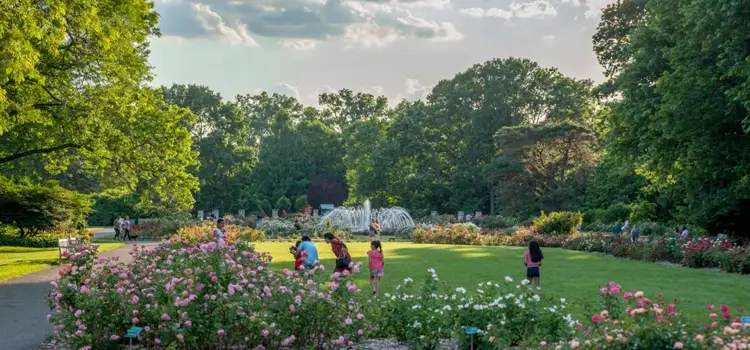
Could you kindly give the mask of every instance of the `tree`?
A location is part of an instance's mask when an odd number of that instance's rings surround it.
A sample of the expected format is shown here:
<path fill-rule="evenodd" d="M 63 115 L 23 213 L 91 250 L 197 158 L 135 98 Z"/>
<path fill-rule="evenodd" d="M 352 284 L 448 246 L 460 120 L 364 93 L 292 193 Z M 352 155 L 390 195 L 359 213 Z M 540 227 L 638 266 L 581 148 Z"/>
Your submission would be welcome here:
<path fill-rule="evenodd" d="M 502 184 L 500 192 L 503 204 L 510 212 L 521 215 L 532 215 L 540 211 L 552 212 L 577 210 L 581 209 L 588 179 L 593 172 L 599 157 L 596 137 L 589 129 L 568 121 L 562 121 L 502 128 L 495 136 L 495 143 L 500 152 L 493 162 L 484 169 L 489 178 Z"/>
<path fill-rule="evenodd" d="M 184 209 L 191 207 L 190 191 L 195 188 L 196 178 L 185 174 L 185 168 L 196 162 L 190 150 L 190 138 L 183 125 L 194 117 L 185 110 L 164 104 L 158 93 L 144 84 L 150 79 L 148 59 L 148 38 L 159 33 L 156 26 L 158 16 L 153 10 L 153 3 L 144 0 L 102 1 L 91 2 L 74 0 L 51 5 L 46 2 L 23 2 L 5 7 L 0 24 L 0 108 L 0 164 L 18 168 L 34 162 L 31 168 L 41 167 L 52 176 L 62 173 L 73 163 L 79 173 L 95 175 L 105 187 L 127 187 L 142 194 L 142 203 L 156 206 L 164 204 Z"/>
<path fill-rule="evenodd" d="M 193 150 L 197 152 L 200 166 L 190 169 L 192 173 L 200 179 L 199 191 L 194 194 L 197 209 L 217 208 L 223 211 L 233 212 L 251 206 L 253 192 L 247 189 L 247 184 L 251 181 L 252 173 L 258 161 L 258 152 L 255 139 L 250 136 L 250 122 L 238 104 L 224 101 L 221 96 L 205 86 L 189 85 L 174 85 L 162 88 L 166 102 L 190 109 L 197 117 L 193 122 L 186 125 L 187 129 L 191 131 L 193 142 Z"/>
<path fill-rule="evenodd" d="M 723 0 L 710 1 L 704 0 L 652 0 L 646 2 L 644 17 L 628 30 L 627 50 L 632 56 L 623 61 L 615 86 L 622 98 L 614 103 L 609 121 L 608 148 L 613 154 L 628 161 L 647 178 L 649 191 L 657 193 L 657 200 L 678 222 L 689 222 L 709 228 L 713 232 L 730 231 L 747 233 L 750 228 L 750 188 L 747 175 L 750 162 L 750 139 L 743 131 L 743 123 L 747 123 L 750 109 L 750 66 L 747 33 L 750 29 L 747 19 L 750 4 L 741 1 Z M 629 16 L 619 23 L 630 22 Z M 604 60 L 609 58 L 597 51 Z"/>
<path fill-rule="evenodd" d="M 14 226 L 18 229 L 21 237 L 37 234 L 49 230 L 66 228 L 70 229 L 75 225 L 83 223 L 90 212 L 93 203 L 89 197 L 63 188 L 54 182 L 50 182 L 38 185 L 29 183 L 18 183 L 4 177 L 0 177 L 0 210 L 3 214 L 0 219 L 1 223 Z"/>
<path fill-rule="evenodd" d="M 280 196 L 276 202 L 276 207 L 277 209 L 285 211 L 291 209 L 291 202 L 287 197 L 283 196 L 281 198 Z"/>
<path fill-rule="evenodd" d="M 298 196 L 295 200 L 295 208 L 298 212 L 302 212 L 303 209 L 308 205 L 307 201 L 307 197 L 306 194 L 305 194 Z"/>

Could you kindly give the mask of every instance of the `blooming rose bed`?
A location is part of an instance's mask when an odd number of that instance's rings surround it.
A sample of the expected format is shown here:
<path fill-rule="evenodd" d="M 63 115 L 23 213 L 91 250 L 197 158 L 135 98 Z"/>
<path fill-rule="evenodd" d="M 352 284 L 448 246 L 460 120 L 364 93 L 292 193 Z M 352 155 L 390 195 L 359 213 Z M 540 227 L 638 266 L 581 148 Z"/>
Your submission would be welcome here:
<path fill-rule="evenodd" d="M 322 267 L 302 272 L 273 273 L 268 269 L 271 257 L 246 244 L 202 243 L 192 245 L 176 239 L 151 250 L 136 248 L 132 264 L 124 264 L 115 259 L 96 259 L 96 246 L 82 247 L 71 257 L 71 265 L 64 267 L 49 296 L 55 342 L 77 349 L 102 349 L 125 344 L 124 334 L 132 326 L 143 327 L 137 342 L 143 348 L 166 349 L 327 349 L 356 347 L 367 339 L 395 339 L 414 349 L 434 349 L 451 337 L 463 349 L 473 341 L 476 349 L 539 348 L 563 349 L 576 348 L 599 349 L 741 349 L 748 348 L 748 333 L 742 333 L 738 317 L 742 309 L 711 305 L 705 321 L 698 323 L 680 318 L 678 300 L 665 301 L 661 295 L 652 299 L 640 292 L 627 291 L 612 281 L 599 289 L 600 298 L 593 297 L 585 321 L 579 322 L 567 313 L 567 300 L 547 298 L 542 291 L 530 289 L 526 282 L 517 283 L 507 276 L 504 282 L 481 282 L 473 291 L 447 284 L 438 277 L 437 271 L 429 269 L 422 283 L 408 278 L 377 302 L 357 287 L 348 274 L 329 273 Z M 479 330 L 472 341 L 465 333 L 469 326 Z M 353 272 L 358 274 L 359 266 L 353 265 Z"/>

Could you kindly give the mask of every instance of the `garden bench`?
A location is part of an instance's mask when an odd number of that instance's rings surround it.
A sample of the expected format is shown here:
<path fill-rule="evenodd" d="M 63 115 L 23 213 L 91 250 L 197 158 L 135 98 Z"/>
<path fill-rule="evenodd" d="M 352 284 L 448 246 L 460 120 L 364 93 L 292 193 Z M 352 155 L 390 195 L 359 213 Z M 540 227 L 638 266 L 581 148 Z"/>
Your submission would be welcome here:
<path fill-rule="evenodd" d="M 76 250 L 79 246 L 84 245 L 82 241 L 76 238 L 67 238 L 65 239 L 58 239 L 59 259 L 59 263 L 62 264 L 62 259 L 64 254 L 67 253 L 71 254 L 76 252 Z"/>

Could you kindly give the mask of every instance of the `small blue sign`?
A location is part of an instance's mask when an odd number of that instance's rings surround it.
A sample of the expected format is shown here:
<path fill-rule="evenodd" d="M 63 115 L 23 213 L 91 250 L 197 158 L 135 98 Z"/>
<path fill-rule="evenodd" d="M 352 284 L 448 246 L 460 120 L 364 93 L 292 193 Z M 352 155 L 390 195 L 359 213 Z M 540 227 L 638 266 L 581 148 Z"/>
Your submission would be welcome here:
<path fill-rule="evenodd" d="M 478 333 L 478 328 L 476 327 L 471 327 L 467 328 L 466 331 L 465 331 L 467 335 L 473 335 Z"/>
<path fill-rule="evenodd" d="M 741 323 L 744 324 L 750 324 L 750 316 L 745 316 L 741 317 Z"/>
<path fill-rule="evenodd" d="M 126 337 L 129 338 L 137 338 L 143 329 L 142 327 L 131 327 L 127 332 Z"/>

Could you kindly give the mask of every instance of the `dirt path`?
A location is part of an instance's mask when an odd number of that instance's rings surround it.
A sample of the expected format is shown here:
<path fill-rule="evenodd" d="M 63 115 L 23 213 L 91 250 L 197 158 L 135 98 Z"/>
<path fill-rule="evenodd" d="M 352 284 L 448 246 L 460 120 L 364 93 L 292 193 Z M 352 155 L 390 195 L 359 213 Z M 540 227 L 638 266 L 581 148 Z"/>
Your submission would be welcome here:
<path fill-rule="evenodd" d="M 37 349 L 39 346 L 52 331 L 52 326 L 46 321 L 46 316 L 49 312 L 46 297 L 50 290 L 50 282 L 57 278 L 60 267 L 56 266 L 30 274 L 6 280 L 0 282 L 0 349 L 16 350 Z M 127 243 L 121 247 L 100 254 L 101 257 L 110 257 L 119 256 L 121 261 L 127 263 L 131 260 L 132 243 Z M 141 243 L 137 245 L 154 246 L 158 243 Z M 108 234 L 107 230 L 103 230 L 102 234 Z"/>

